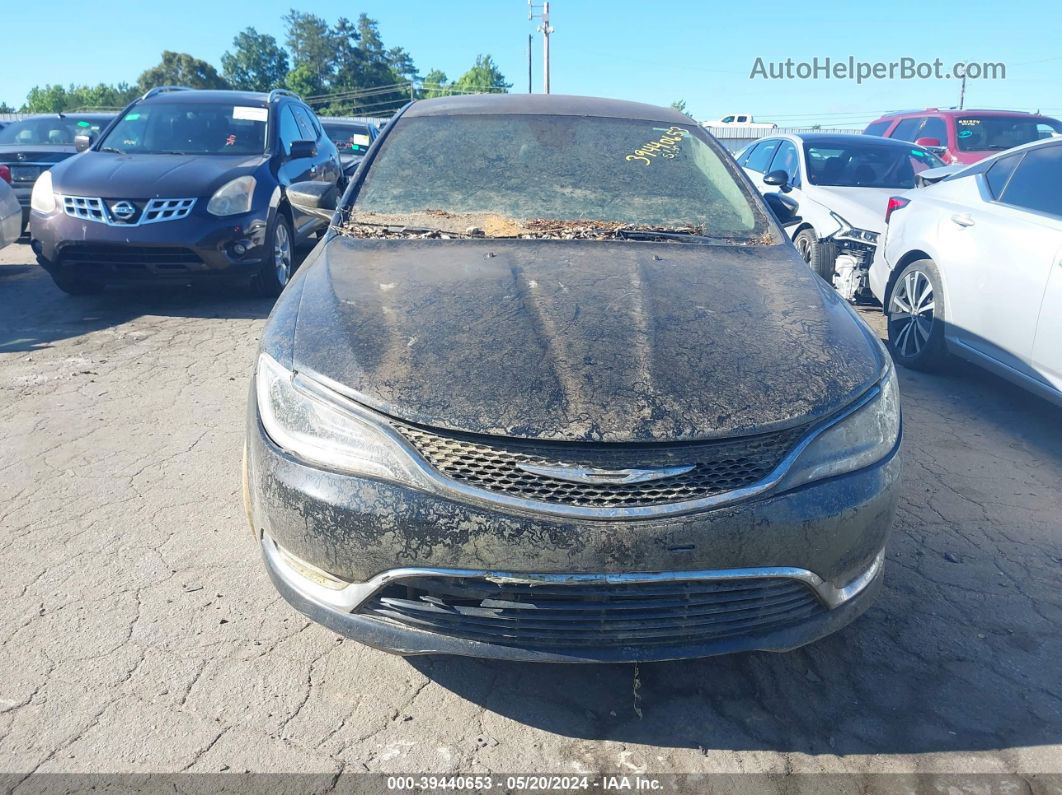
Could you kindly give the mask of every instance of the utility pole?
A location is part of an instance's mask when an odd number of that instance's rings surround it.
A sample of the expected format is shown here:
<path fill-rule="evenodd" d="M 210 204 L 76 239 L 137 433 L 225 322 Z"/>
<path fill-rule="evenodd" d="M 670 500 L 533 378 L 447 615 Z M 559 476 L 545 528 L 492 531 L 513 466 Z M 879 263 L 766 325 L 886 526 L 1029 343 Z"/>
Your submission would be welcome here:
<path fill-rule="evenodd" d="M 532 94 L 532 46 L 533 34 L 529 33 L 528 38 L 527 61 L 528 59 L 528 93 Z"/>
<path fill-rule="evenodd" d="M 966 81 L 965 66 L 964 68 L 961 85 L 960 96 L 959 108 L 960 110 L 964 109 L 964 102 L 966 86 Z"/>
<path fill-rule="evenodd" d="M 541 6 L 534 5 L 532 0 L 528 0 L 529 12 L 529 20 L 533 20 L 535 16 L 535 8 L 542 8 L 540 15 L 541 23 L 536 29 L 543 34 L 543 93 L 550 94 L 550 34 L 554 33 L 554 29 L 549 23 L 549 0 L 545 0 Z"/>

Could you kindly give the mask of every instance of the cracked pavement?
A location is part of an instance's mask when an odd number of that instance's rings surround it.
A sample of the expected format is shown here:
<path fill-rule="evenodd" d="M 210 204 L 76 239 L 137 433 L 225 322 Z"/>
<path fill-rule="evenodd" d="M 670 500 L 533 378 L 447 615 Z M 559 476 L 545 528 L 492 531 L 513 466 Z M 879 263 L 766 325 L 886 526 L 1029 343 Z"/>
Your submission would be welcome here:
<path fill-rule="evenodd" d="M 358 645 L 304 619 L 276 596 L 242 514 L 239 471 L 245 404 L 257 338 L 271 304 L 237 294 L 147 288 L 76 299 L 60 293 L 34 263 L 27 245 L 15 244 L 0 255 L 0 772 L 496 772 L 927 772 L 1062 773 L 1062 494 L 1062 411 L 974 368 L 958 363 L 945 375 L 900 372 L 906 428 L 905 480 L 881 598 L 861 619 L 838 634 L 789 654 L 754 653 L 682 663 L 596 666 L 522 665 L 451 658 L 398 658 Z M 880 314 L 863 315 L 881 333 Z"/>

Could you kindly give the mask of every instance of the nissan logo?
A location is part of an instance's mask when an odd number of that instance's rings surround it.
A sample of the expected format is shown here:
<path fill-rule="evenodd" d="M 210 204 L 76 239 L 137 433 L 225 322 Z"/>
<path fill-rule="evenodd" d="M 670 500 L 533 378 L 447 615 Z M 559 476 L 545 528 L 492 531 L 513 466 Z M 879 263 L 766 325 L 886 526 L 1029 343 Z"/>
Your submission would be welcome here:
<path fill-rule="evenodd" d="M 120 201 L 111 206 L 111 211 L 114 216 L 120 220 L 126 221 L 132 218 L 136 213 L 136 208 L 130 203 L 126 201 Z"/>

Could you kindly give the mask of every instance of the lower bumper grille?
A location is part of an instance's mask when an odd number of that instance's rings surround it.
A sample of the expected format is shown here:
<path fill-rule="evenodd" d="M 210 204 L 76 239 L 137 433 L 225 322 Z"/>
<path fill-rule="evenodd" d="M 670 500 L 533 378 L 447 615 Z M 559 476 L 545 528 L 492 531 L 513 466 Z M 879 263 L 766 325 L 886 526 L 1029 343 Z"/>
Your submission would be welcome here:
<path fill-rule="evenodd" d="M 425 576 L 401 580 L 383 589 L 361 606 L 359 613 L 417 629 L 470 640 L 534 650 L 692 645 L 752 635 L 791 626 L 827 611 L 811 588 L 799 580 L 777 577 L 724 580 L 609 584 L 498 584 L 486 580 L 437 576 Z"/>
<path fill-rule="evenodd" d="M 168 273 L 203 269 L 203 259 L 192 250 L 178 247 L 140 247 L 99 244 L 73 244 L 63 247 L 60 254 L 61 263 L 65 266 L 91 268 L 112 272 Z"/>

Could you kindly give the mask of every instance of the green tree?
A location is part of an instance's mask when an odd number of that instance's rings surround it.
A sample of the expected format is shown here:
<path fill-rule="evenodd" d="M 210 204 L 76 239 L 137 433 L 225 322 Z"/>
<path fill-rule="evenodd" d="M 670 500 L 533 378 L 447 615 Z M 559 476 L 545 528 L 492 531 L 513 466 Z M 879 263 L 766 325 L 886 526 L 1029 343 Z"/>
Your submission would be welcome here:
<path fill-rule="evenodd" d="M 301 80 L 305 82 L 307 73 L 312 74 L 314 84 L 324 88 L 329 85 L 334 72 L 337 48 L 342 42 L 324 19 L 316 15 L 292 9 L 284 18 L 287 28 L 286 44 L 292 55 L 293 71 L 303 67 Z"/>
<path fill-rule="evenodd" d="M 223 76 L 230 86 L 238 90 L 259 91 L 268 91 L 283 86 L 289 70 L 288 54 L 280 47 L 273 36 L 266 34 L 260 34 L 251 26 L 233 37 L 233 52 L 226 52 L 221 59 Z"/>
<path fill-rule="evenodd" d="M 0 113 L 12 113 L 16 110 L 11 106 L 9 106 L 6 102 L 0 101 Z"/>
<path fill-rule="evenodd" d="M 411 98 L 409 86 L 404 84 L 416 78 L 416 70 L 411 57 L 403 48 L 386 49 L 376 21 L 362 13 L 355 24 L 344 18 L 339 19 L 333 31 L 337 44 L 335 52 L 335 72 L 330 88 L 332 92 L 351 96 L 340 96 L 321 112 L 327 115 L 368 114 L 388 113 L 397 109 Z"/>
<path fill-rule="evenodd" d="M 95 86 L 79 85 L 72 85 L 65 87 L 58 85 L 35 86 L 30 91 L 22 108 L 23 112 L 40 113 L 50 113 L 91 109 L 117 109 L 127 104 L 140 93 L 137 88 L 123 82 L 116 85 L 100 84 Z"/>
<path fill-rule="evenodd" d="M 303 64 L 296 67 L 288 73 L 285 79 L 285 87 L 304 98 L 316 96 L 325 93 L 325 89 L 313 68 L 307 64 Z"/>
<path fill-rule="evenodd" d="M 229 87 L 227 82 L 219 75 L 214 67 L 205 61 L 195 58 L 189 54 L 163 50 L 161 63 L 143 72 L 137 82 L 139 90 L 146 91 L 155 86 L 177 85 L 200 89 L 224 89 Z"/>
<path fill-rule="evenodd" d="M 507 82 L 490 55 L 478 55 L 472 68 L 466 72 L 454 82 L 453 87 L 455 93 L 506 93 L 513 83 Z"/>
<path fill-rule="evenodd" d="M 686 113 L 686 101 L 683 99 L 679 99 L 670 103 L 670 107 L 681 113 Z"/>
<path fill-rule="evenodd" d="M 424 77 L 421 88 L 418 94 L 419 98 L 430 98 L 449 95 L 449 91 L 445 90 L 449 87 L 447 75 L 443 71 L 436 69 L 431 69 Z"/>

